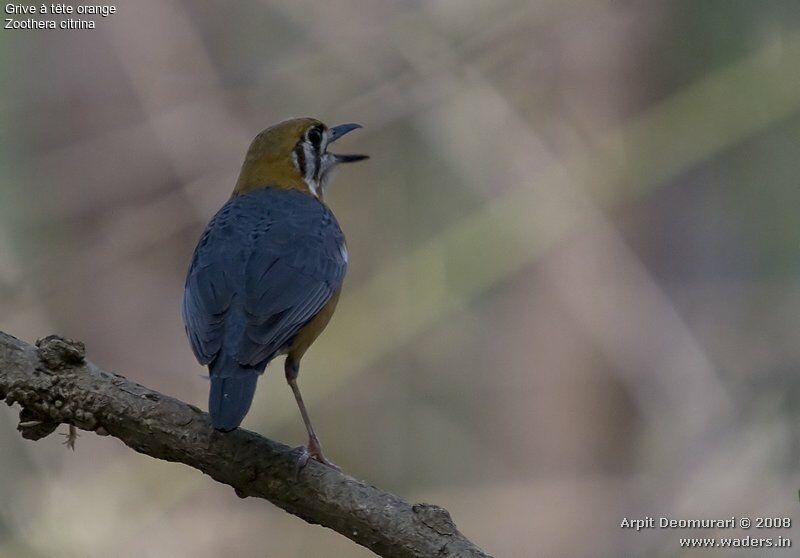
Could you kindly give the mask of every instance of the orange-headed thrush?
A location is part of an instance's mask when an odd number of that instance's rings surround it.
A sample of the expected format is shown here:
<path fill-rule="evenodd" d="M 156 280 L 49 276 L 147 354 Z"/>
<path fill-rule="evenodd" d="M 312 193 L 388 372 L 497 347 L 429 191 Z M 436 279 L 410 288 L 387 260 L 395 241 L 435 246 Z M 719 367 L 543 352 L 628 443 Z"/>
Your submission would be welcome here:
<path fill-rule="evenodd" d="M 309 435 L 308 455 L 326 464 L 296 382 L 301 358 L 328 323 L 336 307 L 348 260 L 344 236 L 331 210 L 322 201 L 334 168 L 340 163 L 359 161 L 367 156 L 328 153 L 328 145 L 359 126 L 353 123 L 330 128 L 313 118 L 295 118 L 265 129 L 252 141 L 231 197 L 209 222 L 195 250 L 186 279 L 182 311 L 185 326 L 195 357 L 210 370 L 209 410 L 214 428 L 226 432 L 239 426 L 251 405 L 258 378 L 271 360 L 285 353 L 285 376 L 292 389 Z"/>

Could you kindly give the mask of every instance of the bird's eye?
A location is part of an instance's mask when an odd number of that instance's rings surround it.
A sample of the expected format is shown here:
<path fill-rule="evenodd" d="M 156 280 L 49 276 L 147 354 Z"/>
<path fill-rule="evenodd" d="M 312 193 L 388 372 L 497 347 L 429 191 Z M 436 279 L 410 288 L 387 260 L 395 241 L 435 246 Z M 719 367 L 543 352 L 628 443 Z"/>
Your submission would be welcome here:
<path fill-rule="evenodd" d="M 315 127 L 310 129 L 307 134 L 307 139 L 314 147 L 319 148 L 322 140 L 322 133 L 320 129 Z"/>

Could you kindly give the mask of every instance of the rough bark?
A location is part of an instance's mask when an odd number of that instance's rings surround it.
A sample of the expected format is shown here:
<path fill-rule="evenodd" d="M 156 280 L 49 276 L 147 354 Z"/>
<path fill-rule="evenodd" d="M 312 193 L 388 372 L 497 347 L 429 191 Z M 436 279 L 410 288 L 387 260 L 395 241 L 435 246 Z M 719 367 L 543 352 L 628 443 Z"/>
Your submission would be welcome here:
<path fill-rule="evenodd" d="M 233 488 L 239 496 L 263 498 L 308 522 L 331 528 L 381 556 L 398 558 L 441 556 L 488 557 L 459 532 L 445 509 L 431 504 L 409 504 L 398 497 L 313 461 L 300 468 L 296 450 L 243 429 L 223 434 L 211 428 L 208 415 L 197 408 L 101 369 L 85 359 L 85 350 L 82 343 L 54 336 L 39 340 L 34 347 L 0 331 L 0 399 L 22 407 L 18 429 L 24 438 L 36 440 L 48 435 L 61 423 L 117 438 L 136 451 L 158 459 L 184 463 Z"/>

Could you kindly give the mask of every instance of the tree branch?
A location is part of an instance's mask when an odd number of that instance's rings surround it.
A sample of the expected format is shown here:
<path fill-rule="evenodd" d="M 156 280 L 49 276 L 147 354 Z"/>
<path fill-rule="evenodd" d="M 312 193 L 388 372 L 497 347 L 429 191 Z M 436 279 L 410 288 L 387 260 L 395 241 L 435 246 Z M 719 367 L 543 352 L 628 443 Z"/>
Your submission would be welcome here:
<path fill-rule="evenodd" d="M 263 498 L 310 523 L 320 524 L 336 531 L 382 556 L 399 558 L 439 556 L 489 557 L 459 532 L 445 509 L 429 504 L 410 504 L 395 496 L 311 460 L 301 469 L 296 450 L 243 429 L 223 434 L 211 428 L 208 416 L 197 408 L 100 369 L 84 359 L 85 351 L 82 343 L 52 336 L 37 341 L 36 348 L 0 331 L 0 399 L 22 407 L 18 429 L 25 438 L 36 440 L 48 435 L 61 423 L 117 438 L 136 451 L 158 459 L 184 463 L 233 488 L 239 496 Z"/>

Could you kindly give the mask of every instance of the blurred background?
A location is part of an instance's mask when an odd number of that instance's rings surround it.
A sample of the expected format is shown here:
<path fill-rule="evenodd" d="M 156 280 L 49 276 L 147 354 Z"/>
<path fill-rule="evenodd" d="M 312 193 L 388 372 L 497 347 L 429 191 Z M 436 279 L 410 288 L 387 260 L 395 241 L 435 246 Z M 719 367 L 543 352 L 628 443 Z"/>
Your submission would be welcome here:
<path fill-rule="evenodd" d="M 179 308 L 188 261 L 204 225 L 228 197 L 250 140 L 260 129 L 291 116 L 315 116 L 330 124 L 361 122 L 365 128 L 342 142 L 339 151 L 370 153 L 370 161 L 341 170 L 327 197 L 348 237 L 351 266 L 336 317 L 304 361 L 300 383 L 328 455 L 349 473 L 409 499 L 447 506 L 463 533 L 497 557 L 707 556 L 710 551 L 678 548 L 685 531 L 619 529 L 622 517 L 702 518 L 761 515 L 798 518 L 800 363 L 800 5 L 795 1 L 368 0 L 202 2 L 119 1 L 118 12 L 84 31 L 0 30 L 0 329 L 29 341 L 53 332 L 85 341 L 92 362 L 205 409 L 208 387 L 185 339 Z M 136 454 L 116 440 L 83 433 L 73 454 L 58 435 L 33 444 L 15 433 L 17 409 L 1 408 L 0 418 L 0 557 L 236 557 L 371 556 L 335 532 L 307 524 L 262 500 L 244 499 L 192 469 Z M 263 377 L 245 427 L 294 446 L 304 442 L 304 429 L 279 364 Z M 755 537 L 800 534 L 796 529 L 749 533 Z M 789 556 L 792 550 L 762 551 L 759 556 Z M 695 536 L 737 535 L 703 530 Z"/>

